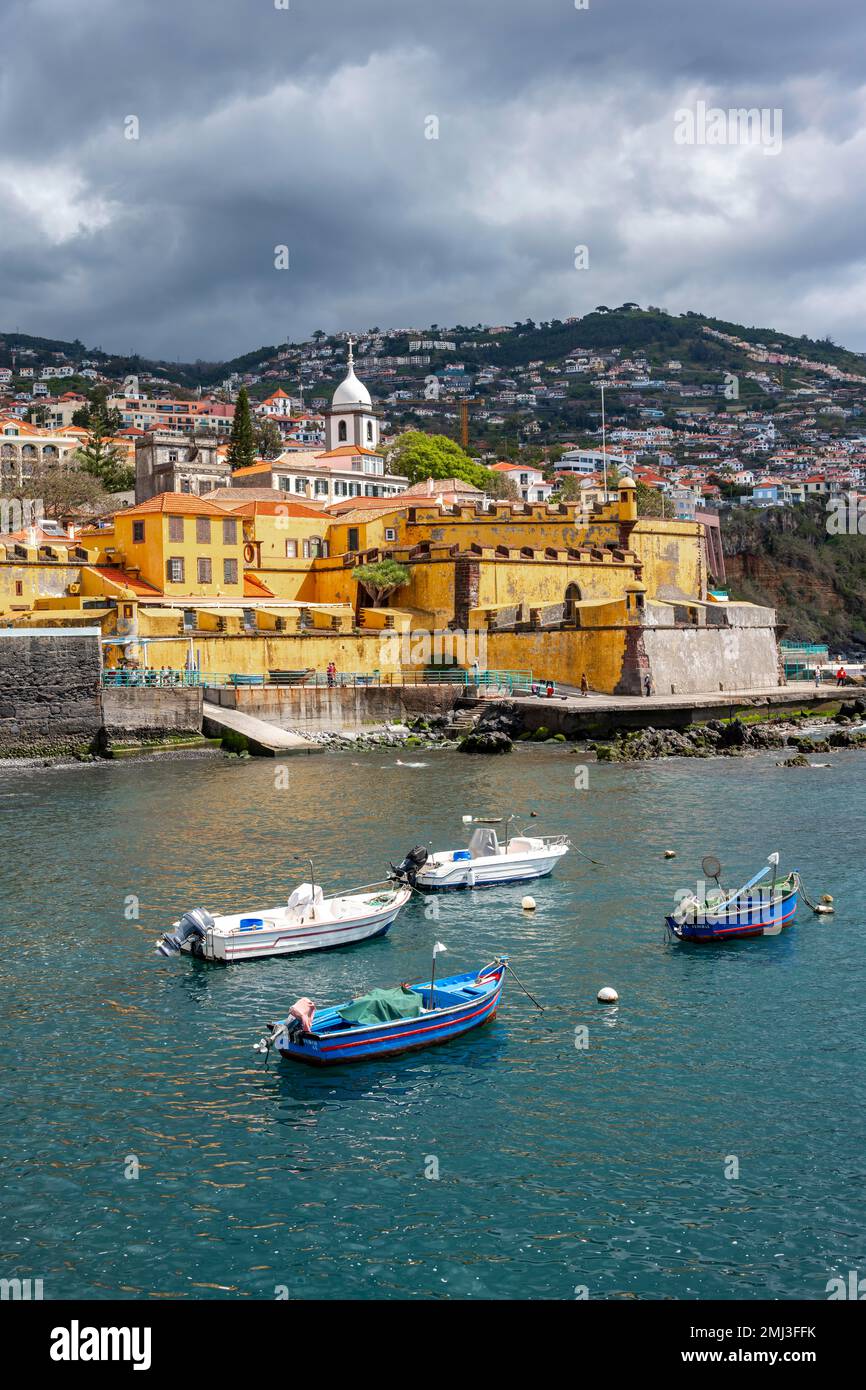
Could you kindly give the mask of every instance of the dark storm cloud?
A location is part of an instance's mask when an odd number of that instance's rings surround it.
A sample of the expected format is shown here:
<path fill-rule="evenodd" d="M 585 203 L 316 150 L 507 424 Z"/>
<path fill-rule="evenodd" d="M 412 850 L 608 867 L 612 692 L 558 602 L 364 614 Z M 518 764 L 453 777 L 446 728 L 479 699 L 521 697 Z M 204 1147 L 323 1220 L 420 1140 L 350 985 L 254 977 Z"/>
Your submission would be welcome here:
<path fill-rule="evenodd" d="M 2 13 L 0 324 L 158 355 L 220 357 L 321 328 L 500 321 L 584 312 L 596 303 L 638 300 L 833 336 L 862 347 L 866 284 L 861 248 L 866 102 L 859 71 L 866 19 L 848 0 L 724 0 L 717 4 L 678 0 L 592 0 L 583 12 L 570 0 L 294 0 L 282 11 L 270 0 L 12 0 Z M 782 108 L 785 132 L 782 152 L 674 144 L 674 114 L 702 99 L 710 105 Z M 289 245 L 290 270 L 274 269 L 274 247 Z M 589 246 L 589 271 L 573 268 L 577 244 Z M 425 140 L 425 117 L 439 118 L 439 140 Z M 140 120 L 140 139 L 124 139 L 124 119 Z"/>

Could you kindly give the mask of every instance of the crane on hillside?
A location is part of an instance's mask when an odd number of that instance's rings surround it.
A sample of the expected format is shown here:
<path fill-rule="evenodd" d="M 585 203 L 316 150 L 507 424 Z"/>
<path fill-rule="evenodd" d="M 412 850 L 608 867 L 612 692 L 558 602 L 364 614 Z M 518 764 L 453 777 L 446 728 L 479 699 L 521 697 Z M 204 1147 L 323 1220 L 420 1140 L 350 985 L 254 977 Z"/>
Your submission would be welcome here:
<path fill-rule="evenodd" d="M 457 403 L 459 420 L 460 444 L 464 451 L 468 451 L 469 439 L 469 411 L 471 407 L 482 402 L 472 400 L 462 399 Z M 444 408 L 454 407 L 455 401 L 442 401 L 435 398 L 422 398 L 420 399 L 403 399 L 393 402 L 393 408 L 416 406 L 427 408 Z"/>

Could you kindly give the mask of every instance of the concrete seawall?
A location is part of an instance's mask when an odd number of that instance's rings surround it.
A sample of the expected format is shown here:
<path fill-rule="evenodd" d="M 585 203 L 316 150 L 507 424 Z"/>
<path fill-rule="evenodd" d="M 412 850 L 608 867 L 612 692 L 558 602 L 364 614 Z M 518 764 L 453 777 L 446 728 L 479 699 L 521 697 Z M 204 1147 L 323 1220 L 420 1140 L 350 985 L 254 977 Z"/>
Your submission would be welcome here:
<path fill-rule="evenodd" d="M 119 741 L 151 738 L 165 734 L 199 734 L 202 727 L 202 690 L 197 688 L 107 688 L 102 691 L 102 721 L 106 738 Z"/>
<path fill-rule="evenodd" d="M 420 716 L 448 712 L 464 697 L 464 685 L 431 685 L 422 686 L 314 686 L 208 688 L 205 693 L 205 713 L 208 701 L 243 712 L 286 729 L 335 732 L 360 730 L 390 722 L 395 723 Z"/>
<path fill-rule="evenodd" d="M 621 730 L 636 730 L 645 728 L 682 729 L 694 724 L 744 715 L 781 715 L 805 711 L 827 714 L 831 708 L 864 700 L 864 690 L 853 688 L 815 690 L 810 684 L 798 692 L 796 687 L 789 686 L 762 693 L 747 692 L 642 698 L 589 697 L 547 698 L 521 697 L 503 702 L 477 701 L 478 708 L 498 705 L 518 709 L 524 731 L 533 732 L 545 727 L 552 735 L 560 733 L 570 739 L 609 738 Z"/>

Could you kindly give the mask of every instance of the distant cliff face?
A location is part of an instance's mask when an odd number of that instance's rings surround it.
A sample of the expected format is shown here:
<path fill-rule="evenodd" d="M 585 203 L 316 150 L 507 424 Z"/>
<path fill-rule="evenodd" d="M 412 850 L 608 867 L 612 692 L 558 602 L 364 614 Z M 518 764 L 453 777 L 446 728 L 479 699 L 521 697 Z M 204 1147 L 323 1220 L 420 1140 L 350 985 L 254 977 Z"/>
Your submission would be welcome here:
<path fill-rule="evenodd" d="M 722 515 L 722 539 L 731 596 L 774 607 L 788 639 L 828 643 L 833 649 L 866 647 L 866 536 L 830 536 L 827 531 L 827 513 L 823 502 L 813 501 L 806 504 L 765 510 L 741 508 Z"/>

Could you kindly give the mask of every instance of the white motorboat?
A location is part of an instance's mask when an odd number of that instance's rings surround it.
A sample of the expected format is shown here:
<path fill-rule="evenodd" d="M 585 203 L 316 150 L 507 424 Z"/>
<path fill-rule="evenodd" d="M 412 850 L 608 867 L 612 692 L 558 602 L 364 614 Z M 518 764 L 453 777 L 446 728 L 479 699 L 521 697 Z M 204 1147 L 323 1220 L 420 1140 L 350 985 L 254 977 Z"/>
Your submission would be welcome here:
<path fill-rule="evenodd" d="M 443 889 L 473 888 L 499 884 L 523 882 L 548 875 L 570 847 L 568 837 L 564 835 L 545 837 L 521 834 L 506 838 L 502 844 L 493 828 L 480 826 L 473 832 L 467 848 L 430 853 L 422 846 L 415 847 L 399 866 L 392 866 L 397 880 L 407 883 L 421 891 Z"/>
<path fill-rule="evenodd" d="M 410 896 L 412 888 L 372 885 L 368 891 L 325 897 L 320 886 L 304 882 L 292 892 L 286 905 L 234 914 L 215 916 L 203 908 L 188 910 L 157 943 L 157 951 L 166 956 L 181 953 L 207 961 L 226 963 L 344 946 L 385 934 Z"/>

